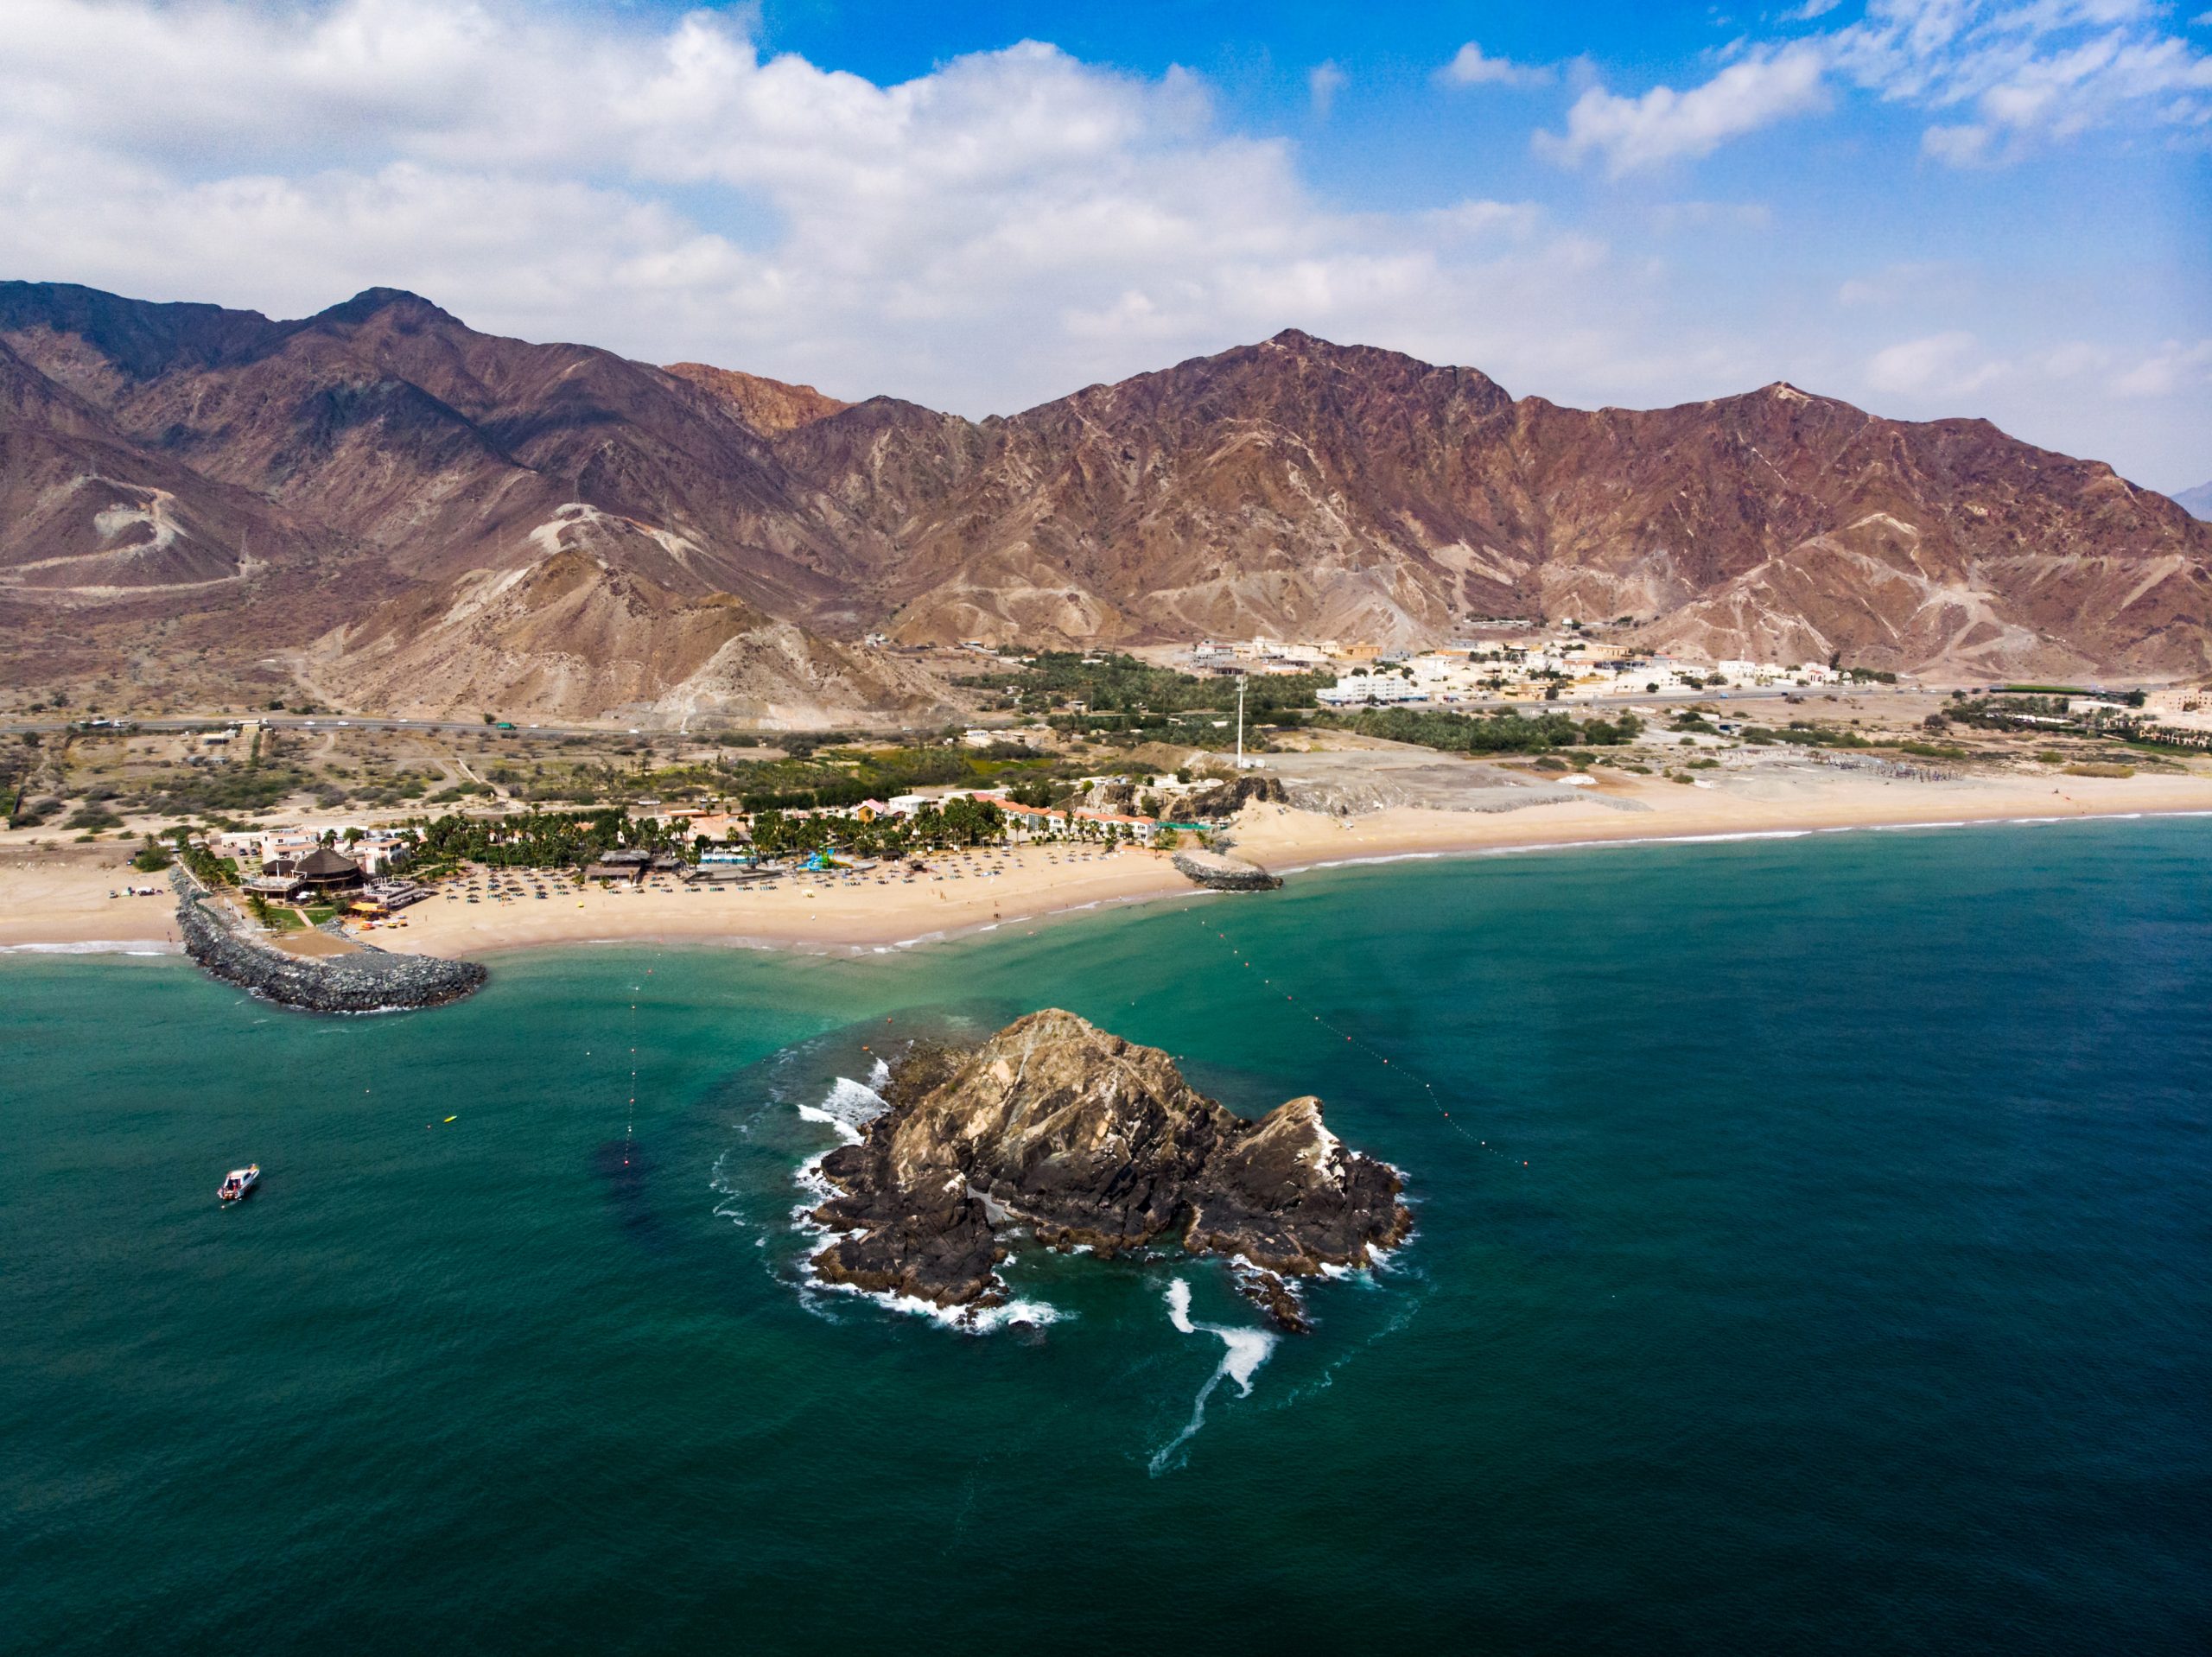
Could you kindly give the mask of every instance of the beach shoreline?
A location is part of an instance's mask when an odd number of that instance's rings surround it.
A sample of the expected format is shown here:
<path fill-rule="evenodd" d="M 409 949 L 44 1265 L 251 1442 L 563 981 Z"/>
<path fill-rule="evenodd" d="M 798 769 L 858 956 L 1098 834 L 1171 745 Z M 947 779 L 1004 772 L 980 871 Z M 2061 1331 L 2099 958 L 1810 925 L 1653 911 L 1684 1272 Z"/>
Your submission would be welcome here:
<path fill-rule="evenodd" d="M 1607 846 L 1707 843 L 1821 833 L 2036 823 L 2212 814 L 2212 776 L 2197 773 L 2124 778 L 2004 777 L 1916 783 L 1842 771 L 1814 778 L 1725 778 L 1701 790 L 1656 779 L 1609 777 L 1582 797 L 1498 813 L 1397 807 L 1342 818 L 1275 805 L 1248 806 L 1232 831 L 1236 853 L 1283 875 L 1403 860 L 1566 851 Z M 1033 845 L 1008 850 L 937 855 L 931 873 L 907 881 L 786 879 L 772 890 L 700 891 L 667 884 L 637 891 L 558 890 L 558 896 L 474 903 L 441 894 L 404 912 L 405 925 L 377 927 L 365 937 L 384 949 L 459 958 L 486 958 L 544 948 L 683 944 L 854 955 L 901 952 L 952 939 L 1020 930 L 1199 891 L 1156 851 Z M 0 954 L 162 953 L 177 947 L 173 899 L 107 894 L 146 879 L 120 867 L 120 849 L 71 847 L 41 854 L 15 846 L 0 852 Z"/>

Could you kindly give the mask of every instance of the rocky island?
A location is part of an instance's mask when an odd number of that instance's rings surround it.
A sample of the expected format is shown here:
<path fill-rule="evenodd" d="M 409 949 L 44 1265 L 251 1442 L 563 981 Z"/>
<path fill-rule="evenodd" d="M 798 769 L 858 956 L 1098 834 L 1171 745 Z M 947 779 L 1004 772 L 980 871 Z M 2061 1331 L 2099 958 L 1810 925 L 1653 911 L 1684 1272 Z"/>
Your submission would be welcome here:
<path fill-rule="evenodd" d="M 1018 1019 L 969 1052 L 918 1043 L 893 1067 L 883 1093 L 889 1108 L 821 1164 L 834 1192 L 810 1216 L 832 1235 L 813 1260 L 823 1280 L 912 1297 L 944 1307 L 1000 1305 L 1007 1296 L 996 1268 L 1011 1254 L 1005 1239 L 1024 1228 L 1042 1246 L 1114 1256 L 1169 1238 L 1191 1253 L 1232 1259 L 1240 1287 L 1286 1329 L 1306 1328 L 1295 1282 L 1335 1267 L 1357 1268 L 1403 1240 L 1412 1227 L 1399 1175 L 1385 1164 L 1346 1148 L 1325 1126 L 1318 1098 L 1294 1098 L 1252 1122 L 1192 1089 L 1166 1052 L 1123 1041 L 1070 1012 L 1047 1008 Z"/>

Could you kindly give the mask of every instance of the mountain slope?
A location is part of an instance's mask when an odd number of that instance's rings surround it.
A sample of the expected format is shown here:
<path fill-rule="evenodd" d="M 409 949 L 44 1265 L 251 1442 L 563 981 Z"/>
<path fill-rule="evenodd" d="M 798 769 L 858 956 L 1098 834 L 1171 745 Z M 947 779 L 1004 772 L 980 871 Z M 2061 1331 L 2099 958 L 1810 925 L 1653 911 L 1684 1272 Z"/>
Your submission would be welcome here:
<path fill-rule="evenodd" d="M 2177 493 L 2172 498 L 2192 516 L 2201 520 L 2212 519 L 2212 480 Z"/>
<path fill-rule="evenodd" d="M 651 717 L 656 724 L 702 716 L 783 728 L 821 728 L 889 712 L 924 720 L 957 712 L 932 677 L 881 654 L 830 642 L 791 623 L 773 619 L 733 594 L 681 594 L 582 547 L 549 537 L 545 556 L 518 569 L 469 571 L 439 587 L 423 588 L 320 639 L 297 663 L 302 676 L 332 700 L 404 716 L 447 717 L 498 708 L 559 718 Z M 603 546 L 612 532 L 581 504 L 565 509 L 580 540 Z"/>
<path fill-rule="evenodd" d="M 901 638 L 1087 642 L 1257 632 L 1421 644 L 1489 615 L 1637 617 L 1655 643 L 1721 655 L 1827 658 L 1961 674 L 2099 663 L 2146 675 L 2205 670 L 2212 538 L 2160 497 L 2132 488 L 2105 467 L 2033 449 L 1979 422 L 1897 422 L 1781 384 L 1741 397 L 1660 410 L 1578 410 L 1508 395 L 1481 374 L 1292 333 L 1074 397 L 957 435 L 933 418 L 888 420 L 870 405 L 819 421 L 777 445 L 787 468 L 832 491 L 903 557 L 883 564 L 877 590 Z M 836 441 L 862 420 L 875 426 L 866 441 Z"/>
<path fill-rule="evenodd" d="M 209 306 L 150 304 L 64 285 L 0 282 L 0 674 L 30 683 L 124 656 L 156 676 L 186 637 L 207 672 L 294 659 L 359 705 L 459 705 L 473 695 L 566 714 L 662 705 L 916 707 L 946 697 L 910 664 L 849 642 L 880 627 L 908 642 L 1133 643 L 1259 632 L 1401 645 L 1442 641 L 1488 616 L 1632 618 L 1652 645 L 1718 656 L 1827 658 L 1967 679 L 2008 672 L 2190 677 L 2212 670 L 2212 530 L 2102 466 L 2032 448 L 1983 422 L 1895 422 L 1784 384 L 1675 409 L 1577 410 L 1509 393 L 1481 373 L 1294 332 L 978 423 L 885 397 L 849 405 L 806 388 L 690 362 L 664 370 L 581 345 L 537 345 L 477 333 L 422 297 L 380 288 L 297 321 Z M 801 634 L 716 678 L 697 648 L 787 625 Z M 60 655 L 26 619 L 59 606 L 83 619 Z"/>

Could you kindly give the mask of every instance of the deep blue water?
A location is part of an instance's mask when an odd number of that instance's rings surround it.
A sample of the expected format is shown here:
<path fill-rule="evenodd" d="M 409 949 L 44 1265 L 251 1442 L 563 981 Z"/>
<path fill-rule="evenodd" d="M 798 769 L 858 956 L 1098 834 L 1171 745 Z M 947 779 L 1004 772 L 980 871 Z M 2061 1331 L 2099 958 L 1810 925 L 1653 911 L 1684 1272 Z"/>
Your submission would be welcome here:
<path fill-rule="evenodd" d="M 1273 897 L 1192 900 L 875 960 L 607 949 L 505 960 L 475 1000 L 404 1018 L 323 1021 L 262 1007 L 172 962 L 0 960 L 0 1646 L 27 1650 L 778 1651 L 1198 1649 L 2203 1651 L 2212 1607 L 2212 822 L 2180 820 L 1604 850 L 1313 873 Z M 1171 1450 L 1229 1348 L 1169 1322 L 1166 1286 L 1186 1281 L 1201 1324 L 1257 1326 L 1212 1265 L 1022 1260 L 1016 1286 L 1061 1315 L 1042 1330 L 972 1336 L 796 1284 L 793 1167 L 834 1139 L 798 1115 L 906 1026 L 995 1021 L 1053 1004 L 1180 1055 L 1198 1083 L 1248 1114 L 1314 1090 L 1340 1135 L 1407 1171 L 1421 1226 L 1390 1270 L 1314 1292 L 1318 1330 L 1210 1393 L 1202 1428 Z M 251 1157 L 269 1171 L 264 1193 L 230 1213 L 212 1200 L 221 1171 Z"/>

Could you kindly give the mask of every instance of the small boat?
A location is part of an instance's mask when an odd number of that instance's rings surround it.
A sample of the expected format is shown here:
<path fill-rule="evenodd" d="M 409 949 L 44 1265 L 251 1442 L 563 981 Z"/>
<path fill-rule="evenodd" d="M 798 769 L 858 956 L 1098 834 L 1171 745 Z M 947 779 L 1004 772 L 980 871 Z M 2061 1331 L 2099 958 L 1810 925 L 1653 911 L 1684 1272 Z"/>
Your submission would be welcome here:
<path fill-rule="evenodd" d="M 257 1164 L 244 1168 L 233 1170 L 227 1174 L 219 1190 L 219 1201 L 226 1204 L 243 1200 L 257 1188 L 260 1179 L 260 1171 Z"/>

